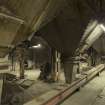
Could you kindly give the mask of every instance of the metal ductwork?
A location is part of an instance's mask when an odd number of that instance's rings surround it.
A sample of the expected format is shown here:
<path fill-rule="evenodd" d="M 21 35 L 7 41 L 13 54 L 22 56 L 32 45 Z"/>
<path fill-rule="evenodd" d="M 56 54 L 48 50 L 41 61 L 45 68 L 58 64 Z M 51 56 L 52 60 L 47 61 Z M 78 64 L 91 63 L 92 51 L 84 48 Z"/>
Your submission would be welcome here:
<path fill-rule="evenodd" d="M 91 47 L 92 44 L 102 35 L 103 35 L 104 31 L 101 27 L 100 24 L 98 24 L 88 37 L 85 41 L 85 43 L 80 50 L 81 53 L 88 49 L 90 47 Z"/>
<path fill-rule="evenodd" d="M 88 25 L 85 31 L 80 43 L 84 42 L 88 37 L 91 33 L 96 27 L 98 25 L 98 21 L 96 19 L 95 21 L 91 20 Z"/>

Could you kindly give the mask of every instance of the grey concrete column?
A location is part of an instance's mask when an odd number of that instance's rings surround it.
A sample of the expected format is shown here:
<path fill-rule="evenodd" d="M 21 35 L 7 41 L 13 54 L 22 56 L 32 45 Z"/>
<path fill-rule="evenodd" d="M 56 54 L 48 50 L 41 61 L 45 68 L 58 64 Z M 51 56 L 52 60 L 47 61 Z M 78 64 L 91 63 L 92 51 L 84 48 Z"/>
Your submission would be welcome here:
<path fill-rule="evenodd" d="M 64 62 L 64 71 L 66 83 L 71 83 L 75 80 L 75 76 L 77 72 L 77 69 L 75 67 L 75 63 L 73 59 L 66 59 Z"/>
<path fill-rule="evenodd" d="M 24 79 L 24 61 L 21 61 L 20 64 L 20 79 Z"/>
<path fill-rule="evenodd" d="M 19 50 L 20 52 L 18 58 L 20 65 L 20 79 L 24 79 L 24 71 L 25 73 L 24 69 L 24 65 L 25 55 L 24 56 L 25 52 L 25 49 L 20 48 Z"/>

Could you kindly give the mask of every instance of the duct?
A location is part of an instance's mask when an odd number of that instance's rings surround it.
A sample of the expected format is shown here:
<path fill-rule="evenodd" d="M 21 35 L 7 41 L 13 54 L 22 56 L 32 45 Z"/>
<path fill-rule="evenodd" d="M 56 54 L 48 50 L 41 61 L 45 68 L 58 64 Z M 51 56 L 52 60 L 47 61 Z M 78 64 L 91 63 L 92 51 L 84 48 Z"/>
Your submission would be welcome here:
<path fill-rule="evenodd" d="M 96 27 L 89 36 L 86 40 L 85 43 L 85 45 L 81 48 L 80 52 L 84 52 L 86 50 L 99 38 L 104 32 L 102 28 L 101 29 L 100 25 L 97 25 Z"/>
<path fill-rule="evenodd" d="M 46 6 L 45 9 L 43 9 L 42 13 L 40 15 L 37 20 L 38 21 L 33 20 L 32 23 L 32 28 L 33 26 L 32 31 L 33 33 L 30 35 L 28 39 L 30 39 L 28 40 L 32 39 L 32 37 L 33 37 L 35 32 L 36 32 L 46 25 L 46 24 L 50 22 L 58 15 L 60 11 L 60 7 L 62 6 L 63 0 L 56 0 L 58 1 L 54 0 L 49 0 L 49 1 Z M 35 17 L 36 19 L 36 16 Z"/>
<path fill-rule="evenodd" d="M 86 41 L 86 39 L 89 35 L 94 29 L 97 25 L 98 23 L 98 21 L 96 20 L 94 21 L 90 21 L 90 23 L 88 25 L 86 30 L 85 31 L 83 36 L 81 40 L 81 44 L 85 39 Z"/>
<path fill-rule="evenodd" d="M 89 46 L 91 46 L 103 33 L 104 32 L 100 26 L 101 25 L 97 25 L 97 26 L 93 31 L 89 37 L 87 38 L 86 43 L 88 43 Z"/>
<path fill-rule="evenodd" d="M 89 44 L 86 44 L 81 48 L 80 53 L 81 53 L 85 51 L 86 48 L 87 50 L 89 46 L 87 45 Z"/>
<path fill-rule="evenodd" d="M 19 31 L 21 26 L 23 25 L 24 21 L 15 17 L 2 13 L 0 13 L 0 32 L 1 36 L 0 37 L 0 46 L 5 47 L 10 47 L 12 43 L 15 39 L 15 38 L 18 33 L 18 31 Z"/>
<path fill-rule="evenodd" d="M 5 55 L 7 55 L 10 50 L 10 47 L 12 47 L 16 44 L 12 42 L 16 40 L 17 40 L 16 37 L 19 33 L 20 35 L 19 31 L 20 33 L 20 27 L 21 29 L 22 25 L 24 25 L 25 22 L 22 20 L 16 17 L 3 13 L 0 12 L 0 59 L 1 57 L 5 57 Z"/>

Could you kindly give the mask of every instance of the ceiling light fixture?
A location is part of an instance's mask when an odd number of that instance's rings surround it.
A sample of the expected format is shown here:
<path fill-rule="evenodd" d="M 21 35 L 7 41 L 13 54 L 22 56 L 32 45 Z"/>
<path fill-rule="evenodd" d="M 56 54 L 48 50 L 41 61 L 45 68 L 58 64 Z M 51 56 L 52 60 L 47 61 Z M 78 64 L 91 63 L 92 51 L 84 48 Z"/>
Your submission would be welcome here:
<path fill-rule="evenodd" d="M 37 45 L 32 46 L 32 48 L 40 48 L 41 46 L 41 44 L 37 44 Z"/>

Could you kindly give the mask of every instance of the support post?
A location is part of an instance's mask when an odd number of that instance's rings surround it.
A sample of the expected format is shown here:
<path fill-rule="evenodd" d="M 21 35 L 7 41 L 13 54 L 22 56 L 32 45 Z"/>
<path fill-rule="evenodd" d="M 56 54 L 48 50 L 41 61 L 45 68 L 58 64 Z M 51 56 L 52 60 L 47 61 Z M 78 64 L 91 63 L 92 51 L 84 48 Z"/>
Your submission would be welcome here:
<path fill-rule="evenodd" d="M 25 53 L 24 49 L 20 48 L 20 52 L 19 55 L 20 53 L 19 57 L 20 69 L 20 79 L 24 79 L 24 58 L 25 60 L 24 55 L 24 51 Z"/>
<path fill-rule="evenodd" d="M 60 57 L 60 53 L 57 51 L 53 49 L 52 50 L 52 60 L 51 58 L 52 66 L 52 79 L 55 81 L 59 81 L 60 77 L 60 72 L 61 66 Z"/>
<path fill-rule="evenodd" d="M 24 61 L 22 59 L 20 62 L 20 79 L 24 79 Z"/>

